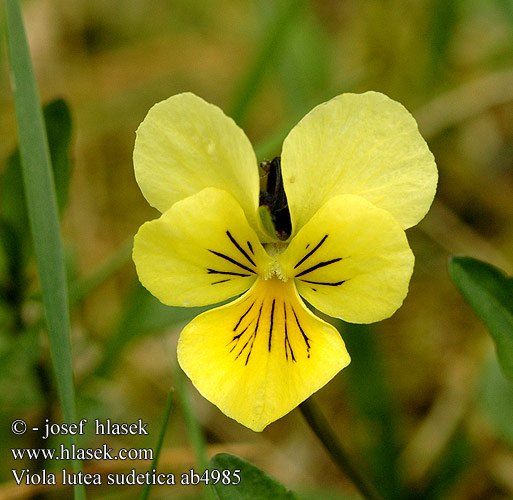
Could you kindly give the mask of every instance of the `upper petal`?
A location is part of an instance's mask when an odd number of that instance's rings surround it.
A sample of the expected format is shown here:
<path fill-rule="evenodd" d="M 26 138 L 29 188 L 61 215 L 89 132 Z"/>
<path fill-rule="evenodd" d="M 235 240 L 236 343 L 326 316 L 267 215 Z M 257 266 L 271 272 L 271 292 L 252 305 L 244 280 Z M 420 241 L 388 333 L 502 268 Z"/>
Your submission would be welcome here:
<path fill-rule="evenodd" d="M 413 226 L 423 218 L 432 202 L 437 185 L 437 171 L 433 156 L 418 130 L 415 120 L 403 106 L 380 93 L 369 92 L 362 94 L 343 94 L 315 108 L 300 121 L 284 140 L 281 161 L 284 185 L 289 205 L 294 234 L 308 221 L 324 202 L 333 196 L 346 193 L 360 195 L 379 207 L 389 211 L 397 220 L 403 229 Z"/>
<path fill-rule="evenodd" d="M 258 230 L 260 223 L 257 216 L 259 193 L 259 182 L 256 158 L 252 147 L 244 132 L 216 106 L 208 103 L 191 93 L 183 93 L 171 97 L 153 106 L 137 130 L 134 152 L 134 163 L 136 179 L 147 201 L 160 211 L 164 212 L 177 202 L 207 187 L 216 187 L 227 191 L 239 202 L 252 226 Z"/>
<path fill-rule="evenodd" d="M 227 415 L 255 431 L 261 431 L 269 424 L 289 412 L 330 380 L 349 363 L 350 359 L 340 335 L 335 328 L 312 314 L 298 297 L 293 281 L 284 282 L 277 279 L 258 279 L 252 289 L 234 302 L 199 315 L 182 331 L 178 347 L 178 359 L 181 366 L 201 394 L 216 405 Z"/>
<path fill-rule="evenodd" d="M 249 225 L 239 204 L 228 192 L 214 188 L 207 188 L 194 195 L 177 202 L 158 219 L 143 224 L 134 239 L 133 257 L 141 283 L 164 304 L 178 306 L 198 306 L 216 303 L 239 294 L 250 288 L 259 273 L 264 271 L 270 259 L 260 243 L 256 234 Z"/>
<path fill-rule="evenodd" d="M 413 270 L 414 259 L 404 232 L 390 213 L 373 205 L 363 198 L 353 195 L 339 195 L 326 202 L 292 240 L 280 259 L 282 273 L 295 279 L 299 294 L 323 313 L 355 323 L 370 323 L 390 317 L 401 305 L 407 293 L 409 281 Z"/>

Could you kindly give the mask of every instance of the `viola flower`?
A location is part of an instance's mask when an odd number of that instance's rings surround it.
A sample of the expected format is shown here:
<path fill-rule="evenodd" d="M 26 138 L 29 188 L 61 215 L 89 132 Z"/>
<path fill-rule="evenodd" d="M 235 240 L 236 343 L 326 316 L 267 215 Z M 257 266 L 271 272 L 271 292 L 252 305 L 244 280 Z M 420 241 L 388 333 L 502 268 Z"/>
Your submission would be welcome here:
<path fill-rule="evenodd" d="M 200 314 L 182 330 L 178 346 L 178 361 L 199 392 L 229 416 L 257 432 L 296 407 L 348 365 L 351 359 L 337 330 L 308 310 L 302 298 L 321 312 L 353 323 L 372 323 L 389 317 L 400 307 L 406 295 L 414 261 L 404 230 L 418 223 L 429 209 L 437 186 L 436 164 L 413 119 L 403 106 L 382 94 L 370 92 L 363 94 L 344 94 L 314 108 L 295 126 L 284 141 L 281 158 L 263 164 L 270 171 L 262 190 L 254 151 L 244 132 L 217 107 L 190 93 L 176 95 L 152 107 L 137 131 L 134 160 L 137 181 L 147 201 L 163 214 L 157 219 L 143 224 L 135 238 L 133 256 L 141 283 L 164 304 L 175 306 L 204 306 L 237 297 L 234 301 Z"/>

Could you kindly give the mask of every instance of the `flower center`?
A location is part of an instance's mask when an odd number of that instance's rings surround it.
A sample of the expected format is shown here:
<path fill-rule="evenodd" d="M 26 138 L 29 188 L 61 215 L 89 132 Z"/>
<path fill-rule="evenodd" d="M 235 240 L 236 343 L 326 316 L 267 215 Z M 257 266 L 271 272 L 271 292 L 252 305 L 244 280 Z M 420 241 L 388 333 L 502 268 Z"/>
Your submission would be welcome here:
<path fill-rule="evenodd" d="M 265 249 L 272 260 L 267 266 L 264 273 L 263 278 L 266 280 L 274 279 L 278 279 L 284 282 L 287 282 L 289 278 L 287 274 L 283 271 L 279 262 L 278 257 L 284 252 L 288 245 L 284 243 L 271 243 L 264 245 Z"/>

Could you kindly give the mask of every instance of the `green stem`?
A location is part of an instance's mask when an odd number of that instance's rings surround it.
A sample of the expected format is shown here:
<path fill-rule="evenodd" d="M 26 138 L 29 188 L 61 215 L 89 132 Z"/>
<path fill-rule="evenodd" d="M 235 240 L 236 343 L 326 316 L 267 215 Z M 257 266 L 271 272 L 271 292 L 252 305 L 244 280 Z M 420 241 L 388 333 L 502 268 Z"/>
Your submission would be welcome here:
<path fill-rule="evenodd" d="M 378 493 L 374 487 L 360 472 L 346 453 L 330 425 L 311 397 L 299 406 L 302 413 L 307 422 L 313 431 L 320 440 L 337 466 L 352 482 L 366 500 L 383 500 L 383 497 Z"/>

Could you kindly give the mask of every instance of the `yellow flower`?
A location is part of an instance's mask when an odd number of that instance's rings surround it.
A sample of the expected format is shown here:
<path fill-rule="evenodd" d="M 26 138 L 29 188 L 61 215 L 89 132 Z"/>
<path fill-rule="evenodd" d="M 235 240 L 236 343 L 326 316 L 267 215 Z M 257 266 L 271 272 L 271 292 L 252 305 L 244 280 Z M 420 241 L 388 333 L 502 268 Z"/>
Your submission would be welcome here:
<path fill-rule="evenodd" d="M 296 125 L 284 141 L 281 157 L 281 173 L 290 216 L 279 236 L 271 227 L 268 208 L 259 207 L 260 183 L 255 154 L 244 132 L 217 107 L 190 93 L 179 94 L 153 106 L 138 129 L 134 153 L 136 180 L 149 203 L 163 213 L 160 218 L 143 224 L 135 238 L 133 256 L 141 283 L 163 303 L 175 306 L 203 306 L 239 296 L 232 302 L 199 315 L 182 330 L 178 347 L 178 362 L 201 394 L 229 416 L 257 432 L 295 407 L 323 386 L 351 361 L 337 330 L 308 310 L 300 296 L 321 312 L 354 323 L 370 323 L 389 317 L 400 307 L 406 295 L 414 261 L 404 230 L 418 223 L 428 211 L 436 190 L 437 174 L 435 162 L 411 115 L 398 103 L 381 94 L 370 92 L 363 94 L 343 94 L 315 108 Z"/>

